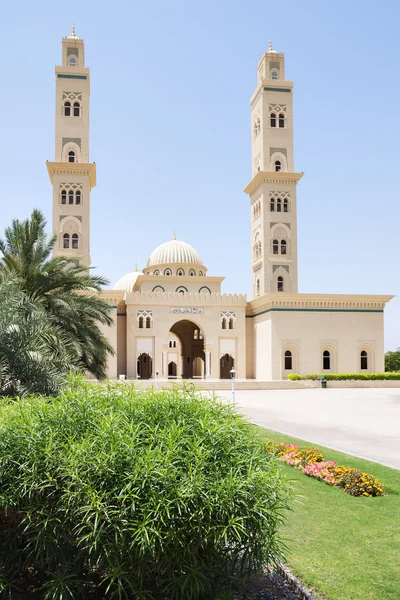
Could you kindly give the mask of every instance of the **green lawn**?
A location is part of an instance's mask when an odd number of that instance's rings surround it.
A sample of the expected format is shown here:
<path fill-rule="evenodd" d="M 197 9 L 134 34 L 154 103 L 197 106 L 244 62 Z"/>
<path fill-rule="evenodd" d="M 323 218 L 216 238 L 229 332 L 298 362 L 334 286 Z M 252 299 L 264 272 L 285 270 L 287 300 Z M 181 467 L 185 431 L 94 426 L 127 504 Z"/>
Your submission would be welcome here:
<path fill-rule="evenodd" d="M 288 548 L 286 563 L 307 587 L 312 589 L 316 597 L 332 600 L 400 600 L 400 471 L 319 446 L 324 452 L 326 460 L 334 460 L 338 463 L 353 467 L 377 476 L 384 485 L 387 496 L 375 498 L 353 497 L 336 488 L 306 476 L 300 471 L 282 463 L 282 467 L 294 486 L 296 496 L 292 503 L 293 511 L 289 515 L 283 531 Z M 297 443 L 302 447 L 313 444 L 272 431 L 257 427 L 262 439 Z"/>

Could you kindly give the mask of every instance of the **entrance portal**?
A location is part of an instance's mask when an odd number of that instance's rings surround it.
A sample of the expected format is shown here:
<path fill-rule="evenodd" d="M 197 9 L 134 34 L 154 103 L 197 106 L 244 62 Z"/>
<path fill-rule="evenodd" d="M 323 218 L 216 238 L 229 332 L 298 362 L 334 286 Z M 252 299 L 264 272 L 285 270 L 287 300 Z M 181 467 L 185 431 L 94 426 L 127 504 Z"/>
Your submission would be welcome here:
<path fill-rule="evenodd" d="M 220 378 L 223 379 L 229 379 L 231 378 L 230 371 L 233 369 L 234 365 L 234 359 L 231 355 L 227 354 L 226 354 L 221 357 L 220 362 Z"/>
<path fill-rule="evenodd" d="M 177 364 L 173 361 L 171 361 L 168 365 L 168 377 L 176 377 L 177 375 Z"/>
<path fill-rule="evenodd" d="M 150 379 L 152 375 L 152 358 L 147 353 L 143 353 L 138 356 L 137 362 L 137 375 L 142 379 Z"/>
<path fill-rule="evenodd" d="M 204 364 L 205 358 L 203 333 L 196 324 L 188 320 L 184 319 L 174 324 L 170 331 L 179 338 L 181 345 L 182 368 L 181 373 L 183 378 L 188 379 L 195 377 L 204 377 Z"/>

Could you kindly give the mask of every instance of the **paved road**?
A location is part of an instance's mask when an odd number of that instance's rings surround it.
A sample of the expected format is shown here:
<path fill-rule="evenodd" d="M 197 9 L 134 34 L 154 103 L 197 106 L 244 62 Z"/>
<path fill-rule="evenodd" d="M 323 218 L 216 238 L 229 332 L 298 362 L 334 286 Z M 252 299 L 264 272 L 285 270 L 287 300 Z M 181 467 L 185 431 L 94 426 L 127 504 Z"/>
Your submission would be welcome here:
<path fill-rule="evenodd" d="M 237 410 L 248 416 L 259 425 L 319 444 L 380 463 L 400 470 L 400 389 L 324 389 L 248 391 L 236 391 Z M 220 391 L 217 395 L 230 399 L 230 392 Z"/>

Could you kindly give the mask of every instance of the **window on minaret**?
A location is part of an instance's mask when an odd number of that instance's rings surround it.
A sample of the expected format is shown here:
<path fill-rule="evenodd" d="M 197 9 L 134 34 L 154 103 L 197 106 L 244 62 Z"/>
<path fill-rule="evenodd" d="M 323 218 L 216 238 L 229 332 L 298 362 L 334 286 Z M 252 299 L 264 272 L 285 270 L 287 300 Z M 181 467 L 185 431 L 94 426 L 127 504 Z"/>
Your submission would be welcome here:
<path fill-rule="evenodd" d="M 67 101 L 67 102 L 64 103 L 64 116 L 71 116 L 71 103 Z"/>
<path fill-rule="evenodd" d="M 273 242 L 273 254 L 278 254 L 279 252 L 279 241 L 276 239 L 274 239 Z"/>
<path fill-rule="evenodd" d="M 138 323 L 139 328 L 143 328 L 144 323 L 144 319 L 142 315 L 141 317 L 140 315 Z"/>
<path fill-rule="evenodd" d="M 74 117 L 79 117 L 80 115 L 80 106 L 79 102 L 75 102 L 73 105 L 73 113 Z"/>
<path fill-rule="evenodd" d="M 277 212 L 282 212 L 282 202 L 281 198 L 278 198 L 277 201 Z"/>
<path fill-rule="evenodd" d="M 256 296 L 259 296 L 260 294 L 260 281 L 261 280 L 257 279 L 256 286 Z"/>
<path fill-rule="evenodd" d="M 79 245 L 79 238 L 78 234 L 74 233 L 73 235 L 72 233 L 72 249 L 78 249 Z"/>
<path fill-rule="evenodd" d="M 67 197 L 67 193 L 66 190 L 62 190 L 61 193 L 61 204 L 66 204 Z"/>
<path fill-rule="evenodd" d="M 79 190 L 76 191 L 75 199 L 76 205 L 80 205 L 81 203 L 81 191 Z"/>
<path fill-rule="evenodd" d="M 283 204 L 283 206 L 284 212 L 288 212 L 289 206 L 288 200 L 289 199 L 285 198 Z"/>
<path fill-rule="evenodd" d="M 147 316 L 146 319 L 146 328 L 151 328 L 151 320 L 150 316 Z"/>
<path fill-rule="evenodd" d="M 281 166 L 281 161 L 277 160 L 276 162 L 275 160 L 275 170 L 276 172 L 280 172 L 281 170 L 282 164 Z"/>
<path fill-rule="evenodd" d="M 64 249 L 68 249 L 70 246 L 70 235 L 67 233 L 66 232 L 63 236 L 63 247 Z"/>
<path fill-rule="evenodd" d="M 281 240 L 281 254 L 285 254 L 286 256 L 287 250 L 287 242 L 285 240 Z"/>
<path fill-rule="evenodd" d="M 73 190 L 69 190 L 68 195 L 68 203 L 72 205 L 74 202 L 74 194 Z"/>
<path fill-rule="evenodd" d="M 270 116 L 270 126 L 272 127 L 276 127 L 276 115 L 275 113 L 271 113 Z"/>
<path fill-rule="evenodd" d="M 273 80 L 277 80 L 278 78 L 278 73 L 275 71 L 274 70 L 271 74 L 271 76 Z"/>
<path fill-rule="evenodd" d="M 280 275 L 277 279 L 277 291 L 279 292 L 283 292 L 283 277 L 281 276 Z"/>
<path fill-rule="evenodd" d="M 73 57 L 72 56 L 69 60 L 69 66 L 71 67 L 75 67 L 76 65 L 76 59 Z"/>
<path fill-rule="evenodd" d="M 284 128 L 285 124 L 285 115 L 282 113 L 280 113 L 279 116 L 279 126 L 280 128 Z"/>
<path fill-rule="evenodd" d="M 323 353 L 323 370 L 330 370 L 331 366 L 331 361 L 330 352 L 326 350 Z"/>
<path fill-rule="evenodd" d="M 270 211 L 273 212 L 275 211 L 275 200 L 276 199 L 272 198 L 270 200 Z"/>
<path fill-rule="evenodd" d="M 73 151 L 69 151 L 68 154 L 68 162 L 73 163 L 75 162 L 75 152 Z"/>

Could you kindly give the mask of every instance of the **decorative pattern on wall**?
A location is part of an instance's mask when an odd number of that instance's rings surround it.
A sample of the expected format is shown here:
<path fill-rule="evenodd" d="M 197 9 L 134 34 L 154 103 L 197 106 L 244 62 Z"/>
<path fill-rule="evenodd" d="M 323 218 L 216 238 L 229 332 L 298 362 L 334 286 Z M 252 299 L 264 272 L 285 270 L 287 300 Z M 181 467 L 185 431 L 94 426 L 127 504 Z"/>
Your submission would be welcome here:
<path fill-rule="evenodd" d="M 78 59 L 79 55 L 79 49 L 77 48 L 68 47 L 67 50 L 67 57 L 72 56 L 76 56 Z"/>
<path fill-rule="evenodd" d="M 221 319 L 224 317 L 229 319 L 231 317 L 236 318 L 236 312 L 234 311 L 221 311 L 220 314 Z"/>
<path fill-rule="evenodd" d="M 270 148 L 270 158 L 276 153 L 280 153 L 284 155 L 287 160 L 287 149 L 285 148 L 281 148 L 273 147 L 275 148 Z"/>
<path fill-rule="evenodd" d="M 60 183 L 60 189 L 71 189 L 69 188 L 76 189 L 82 189 L 82 184 L 80 183 Z"/>
<path fill-rule="evenodd" d="M 78 92 L 63 92 L 62 94 L 62 98 L 63 102 L 67 100 L 72 101 L 70 102 L 78 101 L 82 102 L 82 93 Z"/>
<path fill-rule="evenodd" d="M 149 317 L 153 318 L 153 311 L 151 310 L 144 310 L 141 309 L 137 310 L 137 318 L 142 317 L 144 318 Z"/>
<path fill-rule="evenodd" d="M 274 274 L 276 270 L 280 268 L 281 268 L 285 269 L 289 274 L 289 266 L 287 265 L 272 265 L 272 271 Z"/>
<path fill-rule="evenodd" d="M 62 147 L 63 149 L 65 145 L 69 143 L 76 143 L 81 150 L 81 138 L 75 138 L 63 137 L 62 140 Z"/>
<path fill-rule="evenodd" d="M 274 105 L 270 104 L 269 107 L 269 111 L 271 112 L 280 113 L 284 113 L 286 117 L 286 109 L 287 109 L 286 105 L 282 105 L 278 104 Z"/>
<path fill-rule="evenodd" d="M 271 69 L 275 69 L 280 70 L 280 63 L 277 61 L 270 61 L 269 64 L 269 68 Z"/>

